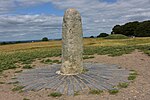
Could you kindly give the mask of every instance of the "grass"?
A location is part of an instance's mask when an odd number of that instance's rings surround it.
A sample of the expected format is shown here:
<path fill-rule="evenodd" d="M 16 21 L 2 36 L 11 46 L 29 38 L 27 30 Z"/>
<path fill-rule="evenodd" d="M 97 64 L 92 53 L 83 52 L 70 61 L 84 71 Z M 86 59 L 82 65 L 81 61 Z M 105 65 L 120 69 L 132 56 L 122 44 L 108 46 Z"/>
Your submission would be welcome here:
<path fill-rule="evenodd" d="M 55 63 L 59 64 L 62 63 L 58 60 L 57 60 L 45 59 L 47 60 L 42 60 L 41 63 L 47 64 L 51 64 Z"/>
<path fill-rule="evenodd" d="M 88 72 L 89 70 L 85 68 L 83 68 L 82 73 L 82 74 Z"/>
<path fill-rule="evenodd" d="M 5 84 L 5 82 L 0 82 L 0 84 Z"/>
<path fill-rule="evenodd" d="M 132 80 L 136 79 L 136 76 L 132 75 L 131 74 L 128 78 L 128 80 Z"/>
<path fill-rule="evenodd" d="M 83 59 L 90 59 L 95 57 L 93 56 L 89 56 L 85 55 L 84 57 L 83 55 Z"/>
<path fill-rule="evenodd" d="M 58 92 L 54 92 L 48 95 L 49 96 L 54 97 L 58 97 L 62 96 L 62 94 Z"/>
<path fill-rule="evenodd" d="M 52 64 L 52 60 L 51 59 L 48 59 L 40 61 L 45 64 Z"/>
<path fill-rule="evenodd" d="M 113 95 L 117 94 L 119 91 L 120 90 L 114 89 L 113 90 L 109 90 L 108 92 Z"/>
<path fill-rule="evenodd" d="M 7 84 L 18 84 L 20 82 L 16 81 L 14 82 L 10 82 Z"/>
<path fill-rule="evenodd" d="M 17 86 L 12 89 L 13 92 L 18 91 L 23 91 L 21 90 L 25 87 L 23 86 Z"/>
<path fill-rule="evenodd" d="M 96 94 L 98 95 L 104 92 L 102 90 L 98 90 L 92 89 L 94 90 L 90 90 L 89 93 L 90 94 Z"/>
<path fill-rule="evenodd" d="M 128 80 L 132 80 L 136 79 L 137 75 L 138 75 L 136 71 L 132 70 L 131 69 L 131 73 L 129 75 Z"/>
<path fill-rule="evenodd" d="M 60 64 L 61 62 L 58 60 L 53 60 L 53 64 L 54 63 Z"/>
<path fill-rule="evenodd" d="M 19 71 L 15 71 L 15 73 L 20 73 L 24 70 L 17 70 Z"/>
<path fill-rule="evenodd" d="M 128 37 L 124 35 L 120 34 L 112 34 L 104 38 L 107 39 L 128 39 Z"/>
<path fill-rule="evenodd" d="M 11 79 L 16 79 L 16 77 L 12 77 Z"/>
<path fill-rule="evenodd" d="M 0 73 L 1 73 L 5 70 L 18 68 L 17 63 L 24 65 L 29 65 L 37 59 L 41 59 L 42 60 L 46 58 L 49 57 L 59 57 L 61 54 L 61 41 L 50 41 L 48 42 L 44 42 L 26 43 L 18 44 L 6 45 L 0 46 Z M 125 39 L 110 39 L 92 38 L 87 38 L 89 39 L 84 39 L 84 59 L 94 58 L 90 55 L 98 54 L 99 55 L 117 56 L 121 56 L 121 55 L 130 53 L 136 49 L 137 49 L 144 52 L 145 54 L 150 55 L 150 38 L 143 38 Z M 44 63 L 60 63 L 60 61 L 56 60 L 50 61 L 46 61 L 44 60 Z M 92 42 L 92 46 L 91 44 Z"/>
<path fill-rule="evenodd" d="M 76 96 L 80 95 L 79 91 L 75 91 L 74 96 Z"/>
<path fill-rule="evenodd" d="M 23 69 L 32 69 L 32 66 L 30 65 L 25 65 L 24 64 Z"/>
<path fill-rule="evenodd" d="M 130 83 L 119 83 L 118 87 L 121 88 L 127 88 L 129 84 Z"/>

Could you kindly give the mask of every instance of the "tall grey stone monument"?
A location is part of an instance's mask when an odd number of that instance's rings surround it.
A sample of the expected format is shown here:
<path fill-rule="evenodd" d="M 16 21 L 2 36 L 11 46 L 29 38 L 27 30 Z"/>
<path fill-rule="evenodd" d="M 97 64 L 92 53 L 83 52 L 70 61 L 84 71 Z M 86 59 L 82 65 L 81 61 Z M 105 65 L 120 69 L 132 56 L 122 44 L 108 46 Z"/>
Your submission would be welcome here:
<path fill-rule="evenodd" d="M 62 60 L 61 73 L 65 75 L 74 75 L 82 72 L 83 68 L 83 59 L 82 55 L 83 51 L 83 36 L 82 25 L 80 13 L 75 9 L 71 8 L 67 9 L 64 15 L 62 29 Z"/>

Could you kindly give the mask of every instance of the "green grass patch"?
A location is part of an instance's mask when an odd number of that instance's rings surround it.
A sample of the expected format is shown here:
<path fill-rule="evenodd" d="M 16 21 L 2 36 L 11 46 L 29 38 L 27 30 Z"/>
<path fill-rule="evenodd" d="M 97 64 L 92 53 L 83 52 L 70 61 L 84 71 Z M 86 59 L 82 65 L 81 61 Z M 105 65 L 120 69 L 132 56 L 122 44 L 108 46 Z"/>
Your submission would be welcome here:
<path fill-rule="evenodd" d="M 113 95 L 118 93 L 120 91 L 116 89 L 112 89 L 114 90 L 109 90 L 108 92 Z"/>
<path fill-rule="evenodd" d="M 19 71 L 15 71 L 15 73 L 20 73 L 24 70 L 17 70 Z"/>
<path fill-rule="evenodd" d="M 87 56 L 83 56 L 83 59 L 90 59 L 95 57 L 93 56 L 89 56 L 85 55 Z"/>
<path fill-rule="evenodd" d="M 25 98 L 22 100 L 31 100 L 26 98 Z"/>
<path fill-rule="evenodd" d="M 35 59 L 40 58 L 38 59 L 49 57 L 56 57 L 61 55 L 61 49 L 55 48 L 38 48 L 40 49 L 23 50 L 11 52 L 0 52 L 0 71 L 3 72 L 4 70 L 13 69 L 17 68 L 16 63 L 29 64 L 31 64 Z"/>
<path fill-rule="evenodd" d="M 82 74 L 83 74 L 89 71 L 88 69 L 84 68 L 83 67 Z"/>
<path fill-rule="evenodd" d="M 13 92 L 18 91 L 23 91 L 21 90 L 25 87 L 23 86 L 17 86 L 13 88 L 12 91 L 15 91 Z"/>
<path fill-rule="evenodd" d="M 137 50 L 138 49 L 142 51 L 149 56 L 150 56 L 150 45 L 144 45 L 140 46 L 137 46 Z"/>
<path fill-rule="evenodd" d="M 132 80 L 136 79 L 137 75 L 138 75 L 136 71 L 132 70 L 131 69 L 131 73 L 129 75 L 128 80 Z"/>
<path fill-rule="evenodd" d="M 18 84 L 20 82 L 16 81 L 14 82 L 10 82 L 7 84 Z"/>
<path fill-rule="evenodd" d="M 54 63 L 60 64 L 61 62 L 58 60 L 53 60 L 53 64 Z"/>
<path fill-rule="evenodd" d="M 16 77 L 12 77 L 11 79 L 18 79 Z"/>
<path fill-rule="evenodd" d="M 128 80 L 132 80 L 136 79 L 136 76 L 134 75 L 130 75 L 128 78 Z"/>
<path fill-rule="evenodd" d="M 89 93 L 90 94 L 96 94 L 98 95 L 104 92 L 102 90 L 98 90 L 92 89 L 94 90 L 90 90 Z"/>
<path fill-rule="evenodd" d="M 75 91 L 74 94 L 74 96 L 80 95 L 79 91 Z"/>
<path fill-rule="evenodd" d="M 96 54 L 101 55 L 116 56 L 120 56 L 124 54 L 128 54 L 135 50 L 136 48 L 137 47 L 129 46 L 111 46 L 113 47 L 108 46 L 102 47 L 103 46 L 99 47 L 85 47 L 84 50 L 84 55 L 92 55 Z"/>
<path fill-rule="evenodd" d="M 130 70 L 130 74 L 137 75 L 138 75 L 137 71 L 135 70 Z"/>
<path fill-rule="evenodd" d="M 42 60 L 43 63 L 48 64 L 52 64 L 52 60 L 50 59 L 45 59 L 47 60 Z"/>
<path fill-rule="evenodd" d="M 5 84 L 5 82 L 0 82 L 0 84 Z"/>
<path fill-rule="evenodd" d="M 32 66 L 30 65 L 25 65 L 21 68 L 26 69 L 32 69 Z"/>
<path fill-rule="evenodd" d="M 62 94 L 58 92 L 54 92 L 48 95 L 49 96 L 54 97 L 58 97 L 62 96 Z"/>
<path fill-rule="evenodd" d="M 121 88 L 127 88 L 129 84 L 130 83 L 119 83 L 118 87 Z"/>
<path fill-rule="evenodd" d="M 62 63 L 58 60 L 57 60 L 45 59 L 47 60 L 42 60 L 41 63 L 47 64 L 51 64 L 55 63 L 59 64 Z"/>

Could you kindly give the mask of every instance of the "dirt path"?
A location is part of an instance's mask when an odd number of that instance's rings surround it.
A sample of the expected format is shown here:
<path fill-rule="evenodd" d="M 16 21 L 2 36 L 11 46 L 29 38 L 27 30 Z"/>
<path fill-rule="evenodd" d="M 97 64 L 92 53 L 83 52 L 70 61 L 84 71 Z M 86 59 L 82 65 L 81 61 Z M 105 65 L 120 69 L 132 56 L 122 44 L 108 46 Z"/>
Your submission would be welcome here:
<path fill-rule="evenodd" d="M 95 62 L 112 64 L 116 64 L 128 69 L 129 70 L 135 70 L 137 71 L 139 75 L 137 77 L 134 81 L 134 82 L 129 84 L 128 88 L 122 89 L 120 90 L 118 94 L 114 95 L 110 95 L 110 94 L 106 92 L 101 94 L 102 95 L 92 95 L 82 94 L 73 97 L 63 96 L 59 98 L 54 98 L 46 96 L 52 91 L 46 90 L 42 90 L 38 92 L 34 92 L 32 91 L 28 93 L 24 93 L 12 92 L 11 90 L 13 87 L 13 85 L 9 84 L 0 84 L 0 100 L 23 100 L 23 98 L 27 98 L 31 100 L 149 100 L 150 98 L 150 57 L 149 57 L 141 52 L 135 51 L 131 54 L 127 54 L 122 56 L 116 57 L 109 57 L 105 55 L 95 55 L 95 58 L 85 60 L 85 62 Z M 10 71 L 6 71 L 2 77 L 1 75 L 0 82 L 5 81 L 5 82 L 9 80 L 10 80 L 11 77 L 13 77 L 15 71 L 13 70 L 8 70 Z"/>

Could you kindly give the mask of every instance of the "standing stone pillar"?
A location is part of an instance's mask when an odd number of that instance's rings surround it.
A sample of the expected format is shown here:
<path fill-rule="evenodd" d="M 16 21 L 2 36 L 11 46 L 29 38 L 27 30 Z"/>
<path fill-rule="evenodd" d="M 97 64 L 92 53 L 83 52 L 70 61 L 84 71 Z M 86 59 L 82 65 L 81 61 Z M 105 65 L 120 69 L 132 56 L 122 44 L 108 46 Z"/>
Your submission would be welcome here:
<path fill-rule="evenodd" d="M 78 11 L 72 8 L 68 9 L 67 9 L 64 15 L 63 21 L 62 32 L 62 60 L 61 73 L 65 75 L 74 75 L 82 72 L 83 68 L 83 59 L 82 55 L 83 51 L 83 35 L 82 26 L 81 17 Z"/>

